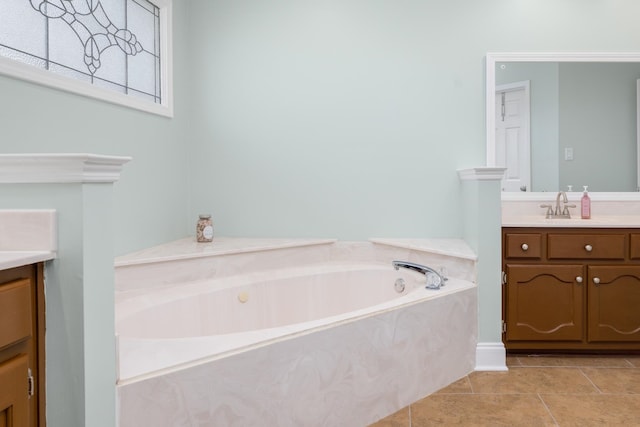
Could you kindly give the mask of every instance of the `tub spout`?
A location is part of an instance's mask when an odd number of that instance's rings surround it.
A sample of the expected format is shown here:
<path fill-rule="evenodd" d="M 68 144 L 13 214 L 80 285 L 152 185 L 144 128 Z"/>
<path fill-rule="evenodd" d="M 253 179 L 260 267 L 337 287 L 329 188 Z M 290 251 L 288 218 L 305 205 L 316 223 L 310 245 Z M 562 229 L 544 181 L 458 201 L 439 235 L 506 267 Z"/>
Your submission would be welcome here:
<path fill-rule="evenodd" d="M 447 279 L 435 270 L 429 267 L 423 265 L 405 261 L 393 261 L 392 264 L 395 269 L 398 270 L 402 267 L 403 268 L 415 271 L 425 275 L 427 282 L 426 288 L 433 289 L 438 289 L 442 286 Z"/>

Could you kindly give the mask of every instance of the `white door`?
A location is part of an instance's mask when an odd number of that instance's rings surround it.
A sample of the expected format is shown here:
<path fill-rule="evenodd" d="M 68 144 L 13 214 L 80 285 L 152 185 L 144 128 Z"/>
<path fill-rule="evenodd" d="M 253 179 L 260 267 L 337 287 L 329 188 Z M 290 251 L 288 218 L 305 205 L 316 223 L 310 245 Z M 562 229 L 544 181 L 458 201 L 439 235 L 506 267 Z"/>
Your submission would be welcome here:
<path fill-rule="evenodd" d="M 502 182 L 502 191 L 531 191 L 530 143 L 529 126 L 529 82 L 525 81 L 496 87 L 495 121 L 496 125 L 496 166 L 506 168 L 505 176 Z"/>

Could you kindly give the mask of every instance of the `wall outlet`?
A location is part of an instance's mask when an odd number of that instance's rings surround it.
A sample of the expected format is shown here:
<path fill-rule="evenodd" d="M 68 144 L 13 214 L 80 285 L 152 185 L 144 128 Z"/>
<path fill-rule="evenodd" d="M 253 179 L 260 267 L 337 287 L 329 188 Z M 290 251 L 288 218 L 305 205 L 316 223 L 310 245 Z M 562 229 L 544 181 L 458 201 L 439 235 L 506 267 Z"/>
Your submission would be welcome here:
<path fill-rule="evenodd" d="M 566 161 L 570 161 L 573 160 L 573 148 L 567 147 L 565 149 L 565 154 L 564 158 Z"/>

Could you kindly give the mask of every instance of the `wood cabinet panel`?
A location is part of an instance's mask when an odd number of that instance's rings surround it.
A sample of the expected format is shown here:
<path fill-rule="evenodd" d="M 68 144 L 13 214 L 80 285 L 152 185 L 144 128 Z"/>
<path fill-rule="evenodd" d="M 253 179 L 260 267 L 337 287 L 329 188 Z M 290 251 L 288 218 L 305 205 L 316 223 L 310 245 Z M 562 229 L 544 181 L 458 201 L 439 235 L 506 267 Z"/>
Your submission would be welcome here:
<path fill-rule="evenodd" d="M 0 325 L 10 326 L 0 328 L 0 349 L 20 341 L 27 339 L 31 336 L 32 328 L 31 297 L 31 282 L 25 278 L 20 280 L 0 285 Z"/>
<path fill-rule="evenodd" d="M 633 234 L 633 232 L 630 236 L 630 258 L 633 260 L 640 260 L 640 234 Z"/>
<path fill-rule="evenodd" d="M 13 405 L 10 409 L 0 407 L 0 412 L 5 409 L 4 415 L 0 415 L 0 420 L 6 421 L 8 426 L 42 427 L 46 426 L 45 409 L 45 351 L 44 347 L 45 317 L 45 308 L 43 263 L 4 270 L 0 270 L 0 336 L 3 342 L 13 342 L 0 348 L 0 366 L 14 366 L 6 363 L 26 359 L 25 367 L 20 367 L 19 381 L 16 373 L 16 384 L 0 378 L 0 397 L 16 394 L 22 400 L 17 406 Z M 19 423 L 13 418 L 17 408 L 24 404 L 27 408 L 27 420 Z M 33 388 L 29 397 L 27 372 L 31 373 Z"/>
<path fill-rule="evenodd" d="M 15 427 L 29 427 L 28 385 L 27 379 L 28 375 L 28 359 L 27 355 L 23 354 L 0 364 L 0 392 L 0 419 L 6 426 Z"/>
<path fill-rule="evenodd" d="M 507 258 L 540 258 L 542 254 L 541 251 L 541 234 L 531 234 L 517 233 L 515 234 L 506 234 L 505 243 L 506 248 L 505 250 Z"/>
<path fill-rule="evenodd" d="M 613 259 L 624 260 L 626 251 L 626 235 L 621 233 L 608 235 L 598 234 L 548 234 L 548 259 Z"/>
<path fill-rule="evenodd" d="M 602 341 L 640 341 L 640 266 L 589 266 L 588 271 L 588 341 Z"/>
<path fill-rule="evenodd" d="M 580 265 L 557 266 L 547 265 L 508 265 L 507 270 L 507 287 L 508 301 L 506 333 L 507 340 L 544 340 L 581 341 L 583 334 L 583 310 L 585 294 L 581 279 L 584 268 Z"/>

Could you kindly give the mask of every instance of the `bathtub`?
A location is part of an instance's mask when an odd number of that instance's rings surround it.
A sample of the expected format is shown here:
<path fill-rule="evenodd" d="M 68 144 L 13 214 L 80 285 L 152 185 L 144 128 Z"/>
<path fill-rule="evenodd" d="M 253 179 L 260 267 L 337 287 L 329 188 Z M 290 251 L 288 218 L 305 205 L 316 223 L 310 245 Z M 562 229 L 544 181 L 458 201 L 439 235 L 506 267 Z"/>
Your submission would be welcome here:
<path fill-rule="evenodd" d="M 145 425 L 164 426 L 365 426 L 458 379 L 474 369 L 477 335 L 477 288 L 472 281 L 453 277 L 440 290 L 424 289 L 424 276 L 408 270 L 395 271 L 389 262 L 349 262 L 327 259 L 320 262 L 195 280 L 177 285 L 138 290 L 119 300 L 116 307 L 116 330 L 118 337 L 118 402 L 120 427 Z"/>

